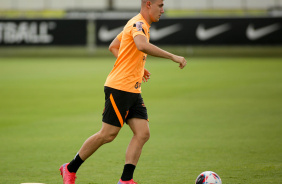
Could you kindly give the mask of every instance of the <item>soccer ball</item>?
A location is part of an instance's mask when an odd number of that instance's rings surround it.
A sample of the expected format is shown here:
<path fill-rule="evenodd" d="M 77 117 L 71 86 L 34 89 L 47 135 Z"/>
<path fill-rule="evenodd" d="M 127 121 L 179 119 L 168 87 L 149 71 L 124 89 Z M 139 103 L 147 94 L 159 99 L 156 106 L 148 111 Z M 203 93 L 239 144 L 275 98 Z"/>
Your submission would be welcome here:
<path fill-rule="evenodd" d="M 212 171 L 204 171 L 206 172 L 202 172 L 197 178 L 195 182 L 195 184 L 222 184 L 221 178 L 216 173 Z"/>

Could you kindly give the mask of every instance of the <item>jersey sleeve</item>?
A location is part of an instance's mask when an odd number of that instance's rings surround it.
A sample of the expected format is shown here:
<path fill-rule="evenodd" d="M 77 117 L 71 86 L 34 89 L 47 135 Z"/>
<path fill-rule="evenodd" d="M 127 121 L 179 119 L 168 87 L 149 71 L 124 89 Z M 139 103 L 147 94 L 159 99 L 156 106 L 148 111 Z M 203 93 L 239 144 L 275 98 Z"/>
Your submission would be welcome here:
<path fill-rule="evenodd" d="M 117 36 L 118 39 L 121 43 L 123 32 L 124 31 L 121 31 Z"/>
<path fill-rule="evenodd" d="M 136 22 L 133 26 L 132 32 L 132 36 L 133 38 L 138 35 L 141 35 L 146 36 L 145 29 L 144 30 L 145 25 L 144 22 L 140 21 L 138 22 Z"/>

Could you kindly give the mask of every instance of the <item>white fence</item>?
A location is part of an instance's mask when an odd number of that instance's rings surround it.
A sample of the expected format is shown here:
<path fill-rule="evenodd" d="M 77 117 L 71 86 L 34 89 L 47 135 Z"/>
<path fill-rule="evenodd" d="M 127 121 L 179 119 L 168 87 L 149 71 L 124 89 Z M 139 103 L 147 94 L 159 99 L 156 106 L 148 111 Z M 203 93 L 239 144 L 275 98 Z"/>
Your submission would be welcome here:
<path fill-rule="evenodd" d="M 266 9 L 276 7 L 282 7 L 282 0 L 165 0 L 165 9 L 183 9 L 194 10 L 217 9 Z M 99 9 L 103 10 L 108 8 L 108 0 L 0 0 L 0 10 L 41 10 L 50 9 L 54 10 L 63 9 Z M 139 9 L 140 5 L 140 0 L 113 0 L 113 5 L 114 9 Z"/>

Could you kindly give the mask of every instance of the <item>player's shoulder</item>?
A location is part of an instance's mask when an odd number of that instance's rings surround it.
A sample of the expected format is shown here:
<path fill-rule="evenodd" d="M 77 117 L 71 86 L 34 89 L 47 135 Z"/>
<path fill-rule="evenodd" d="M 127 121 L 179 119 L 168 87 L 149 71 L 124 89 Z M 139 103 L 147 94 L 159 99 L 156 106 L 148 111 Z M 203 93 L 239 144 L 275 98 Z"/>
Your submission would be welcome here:
<path fill-rule="evenodd" d="M 134 27 L 136 27 L 137 31 L 142 31 L 143 29 L 144 22 L 140 21 L 138 21 L 134 23 L 133 26 Z"/>
<path fill-rule="evenodd" d="M 141 14 L 139 14 L 135 16 L 128 21 L 127 26 L 130 27 L 135 27 L 138 29 L 136 30 L 141 29 L 142 31 L 142 27 L 147 27 L 147 25 Z"/>

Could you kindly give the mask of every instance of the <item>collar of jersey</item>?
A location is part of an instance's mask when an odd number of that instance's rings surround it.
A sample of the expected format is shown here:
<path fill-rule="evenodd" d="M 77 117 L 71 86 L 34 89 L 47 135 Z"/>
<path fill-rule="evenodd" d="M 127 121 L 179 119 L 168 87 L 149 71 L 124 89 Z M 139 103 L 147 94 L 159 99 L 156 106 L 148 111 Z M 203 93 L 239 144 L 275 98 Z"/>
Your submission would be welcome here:
<path fill-rule="evenodd" d="M 141 17 L 150 29 L 150 27 L 151 27 L 148 23 L 144 18 L 140 12 L 139 15 Z"/>

